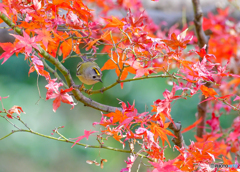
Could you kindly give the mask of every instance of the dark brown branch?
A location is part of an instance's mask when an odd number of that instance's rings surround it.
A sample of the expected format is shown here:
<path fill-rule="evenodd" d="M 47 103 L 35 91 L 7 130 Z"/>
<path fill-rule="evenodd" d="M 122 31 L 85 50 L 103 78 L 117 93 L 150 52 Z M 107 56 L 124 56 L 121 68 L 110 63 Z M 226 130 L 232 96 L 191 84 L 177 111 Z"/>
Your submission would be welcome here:
<path fill-rule="evenodd" d="M 203 30 L 202 24 L 203 20 L 203 13 L 200 4 L 200 0 L 192 0 L 193 7 L 194 11 L 194 21 L 195 29 L 198 40 L 198 44 L 200 49 L 206 45 L 206 53 L 208 50 L 208 39 L 209 39 L 205 34 Z M 197 120 L 201 118 L 201 116 L 203 120 L 197 125 L 197 130 L 196 135 L 201 138 L 202 138 L 205 132 L 205 126 L 207 107 L 207 103 L 206 101 L 198 105 L 198 107 Z M 205 100 L 205 96 L 203 95 L 202 94 L 200 102 L 204 101 Z M 211 85 L 210 83 L 206 83 L 205 86 L 209 87 Z M 201 59 L 200 60 L 201 62 Z"/>
<path fill-rule="evenodd" d="M 172 139 L 172 140 L 174 144 L 181 148 L 182 147 L 188 148 L 187 147 L 185 143 L 182 135 L 181 130 L 182 127 L 180 122 L 175 122 L 174 124 L 171 122 L 168 127 L 168 128 L 172 130 L 174 135 L 177 137 Z M 167 118 L 165 122 L 170 122 L 169 118 L 168 120 Z"/>
<path fill-rule="evenodd" d="M 201 48 L 205 46 L 203 45 L 207 45 L 206 52 L 208 48 L 208 38 L 205 34 L 203 30 L 202 24 L 203 20 L 203 14 L 200 4 L 200 0 L 192 0 L 194 12 L 194 22 L 196 34 L 197 35 L 199 48 Z"/>

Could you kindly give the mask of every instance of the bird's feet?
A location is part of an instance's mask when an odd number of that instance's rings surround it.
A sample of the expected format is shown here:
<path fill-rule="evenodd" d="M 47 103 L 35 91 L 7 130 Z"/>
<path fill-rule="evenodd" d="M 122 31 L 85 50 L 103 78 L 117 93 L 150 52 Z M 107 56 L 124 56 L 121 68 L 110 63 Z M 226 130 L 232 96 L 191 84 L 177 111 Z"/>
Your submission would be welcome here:
<path fill-rule="evenodd" d="M 91 91 L 93 90 L 94 84 L 90 89 L 85 91 L 87 94 L 91 95 Z"/>

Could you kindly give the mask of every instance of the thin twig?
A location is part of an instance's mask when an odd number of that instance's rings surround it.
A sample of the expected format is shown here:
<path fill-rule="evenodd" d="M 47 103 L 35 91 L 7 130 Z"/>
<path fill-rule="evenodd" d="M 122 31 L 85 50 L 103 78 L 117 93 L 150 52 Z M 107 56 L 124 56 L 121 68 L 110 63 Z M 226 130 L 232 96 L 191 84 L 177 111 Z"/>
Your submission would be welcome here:
<path fill-rule="evenodd" d="M 3 116 L 3 118 L 9 122 L 9 123 L 19 130 L 21 130 L 19 127 L 10 121 L 8 120 L 6 116 Z M 6 111 L 6 113 L 7 113 L 7 112 Z"/>
<path fill-rule="evenodd" d="M 1 138 L 0 139 L 1 140 L 2 140 L 7 137 L 13 134 L 13 133 L 20 132 L 26 132 L 30 133 L 43 137 L 50 139 L 56 140 L 58 141 L 70 143 L 74 144 L 76 142 L 66 139 L 67 138 L 61 139 L 51 136 L 46 135 L 30 130 L 20 129 L 18 130 L 13 130 L 12 132 Z M 107 146 L 103 145 L 97 146 L 85 144 L 80 143 L 76 143 L 76 145 L 78 145 L 82 146 L 86 148 L 100 148 L 114 151 L 126 153 L 131 153 L 131 151 L 129 150 L 120 149 Z M 148 160 L 153 161 L 153 160 L 145 155 L 142 154 L 138 152 L 132 152 L 136 155 L 143 158 L 147 158 Z"/>
<path fill-rule="evenodd" d="M 145 79 L 155 78 L 159 78 L 159 77 L 163 78 L 170 77 L 176 79 L 181 79 L 172 74 L 169 75 L 161 74 L 158 75 L 144 76 L 142 77 L 129 79 L 121 80 L 118 79 L 115 83 L 112 84 L 99 90 L 96 90 L 90 91 L 86 89 L 83 89 L 83 91 L 87 93 L 88 92 L 90 94 L 94 94 L 101 93 L 108 90 L 113 87 L 120 83 L 122 83 L 134 81 Z"/>

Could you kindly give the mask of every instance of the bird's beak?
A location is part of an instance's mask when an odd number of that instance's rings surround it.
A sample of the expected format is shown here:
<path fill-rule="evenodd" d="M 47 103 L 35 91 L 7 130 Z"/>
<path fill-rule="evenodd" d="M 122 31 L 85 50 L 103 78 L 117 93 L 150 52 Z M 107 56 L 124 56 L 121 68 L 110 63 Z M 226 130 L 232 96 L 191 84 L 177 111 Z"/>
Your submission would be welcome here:
<path fill-rule="evenodd" d="M 103 82 L 100 78 L 99 81 L 103 83 Z"/>

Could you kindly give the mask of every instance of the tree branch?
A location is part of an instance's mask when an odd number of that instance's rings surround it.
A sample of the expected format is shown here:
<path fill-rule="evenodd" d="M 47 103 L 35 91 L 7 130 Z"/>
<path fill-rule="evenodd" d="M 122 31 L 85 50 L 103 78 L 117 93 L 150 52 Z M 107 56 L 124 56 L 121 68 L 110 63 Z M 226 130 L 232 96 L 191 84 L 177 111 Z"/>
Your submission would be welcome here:
<path fill-rule="evenodd" d="M 195 30 L 196 36 L 197 34 L 199 48 L 203 48 L 205 44 L 206 46 L 207 44 L 206 52 L 208 49 L 208 38 L 205 34 L 203 30 L 202 24 L 203 20 L 203 14 L 200 4 L 200 0 L 192 0 L 193 7 L 194 11 L 194 20 Z"/>
<path fill-rule="evenodd" d="M 0 139 L 1 140 L 5 139 L 6 138 L 14 133 L 19 132 L 26 132 L 30 133 L 46 138 L 55 140 L 63 142 L 71 143 L 74 144 L 75 142 L 76 141 L 71 141 L 68 139 L 64 138 L 62 139 L 51 136 L 46 135 L 30 130 L 22 129 L 18 129 L 20 130 L 12 130 L 12 132 L 6 135 L 1 138 Z M 131 151 L 129 150 L 120 149 L 107 146 L 103 145 L 96 146 L 92 145 L 84 144 L 80 143 L 76 143 L 76 145 L 78 145 L 82 146 L 86 148 L 100 148 L 104 149 L 111 150 L 119 152 L 127 153 L 131 153 Z M 149 159 L 150 161 L 154 161 L 153 160 L 149 158 L 145 155 L 135 152 L 133 153 L 140 157 Z"/>
<path fill-rule="evenodd" d="M 187 147 L 185 143 L 182 135 L 181 130 L 182 127 L 180 122 L 177 122 L 173 124 L 172 122 L 171 122 L 168 127 L 170 129 L 175 133 L 173 134 L 177 137 L 172 139 L 172 140 L 174 144 L 181 148 L 182 147 L 188 148 Z M 168 119 L 167 118 L 165 122 L 166 122 L 166 123 L 171 121 Z"/>
<path fill-rule="evenodd" d="M 206 46 L 206 52 L 208 52 L 208 39 L 209 39 L 205 34 L 203 30 L 202 24 L 203 20 L 203 13 L 200 4 L 200 0 L 192 0 L 193 7 L 194 11 L 194 21 L 195 29 L 198 40 L 198 44 L 200 49 L 204 47 L 205 44 Z M 204 102 L 198 105 L 198 107 L 197 120 L 201 118 L 203 119 L 197 126 L 197 130 L 196 135 L 201 138 L 202 138 L 205 132 L 206 111 L 207 110 L 207 101 Z M 200 102 L 201 102 L 205 100 L 205 96 L 203 95 L 201 95 L 201 97 Z M 205 86 L 209 87 L 211 85 L 210 83 L 206 83 Z M 200 60 L 201 62 L 201 59 Z"/>
<path fill-rule="evenodd" d="M 114 83 L 110 85 L 99 90 L 96 90 L 90 91 L 86 89 L 84 89 L 82 90 L 86 93 L 93 94 L 101 93 L 108 90 L 109 89 L 115 86 L 120 83 L 122 83 L 134 81 L 146 79 L 155 78 L 168 78 L 168 77 L 176 79 L 182 79 L 180 78 L 179 78 L 172 74 L 173 75 L 158 74 L 160 75 L 155 75 L 145 76 L 137 78 L 128 79 L 122 80 L 121 81 L 119 77 L 118 80 Z"/>

